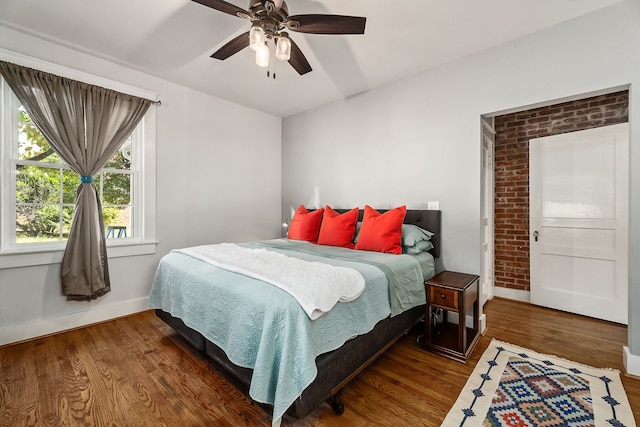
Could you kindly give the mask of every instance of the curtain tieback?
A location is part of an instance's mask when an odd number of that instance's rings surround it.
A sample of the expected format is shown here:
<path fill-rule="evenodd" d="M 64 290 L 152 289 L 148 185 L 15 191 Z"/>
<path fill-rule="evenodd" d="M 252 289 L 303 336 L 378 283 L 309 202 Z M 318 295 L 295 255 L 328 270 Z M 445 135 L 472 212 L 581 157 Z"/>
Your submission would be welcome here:
<path fill-rule="evenodd" d="M 93 182 L 93 177 L 91 176 L 80 176 L 81 182 L 83 184 L 89 184 Z"/>

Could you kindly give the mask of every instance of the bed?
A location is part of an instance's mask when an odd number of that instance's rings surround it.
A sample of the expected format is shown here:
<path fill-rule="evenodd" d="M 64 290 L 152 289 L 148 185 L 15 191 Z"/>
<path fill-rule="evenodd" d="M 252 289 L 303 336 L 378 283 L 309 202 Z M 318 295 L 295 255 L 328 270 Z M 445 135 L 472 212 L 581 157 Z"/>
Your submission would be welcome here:
<path fill-rule="evenodd" d="M 296 418 L 303 418 L 325 401 L 330 400 L 334 410 L 340 414 L 345 409 L 339 394 L 347 383 L 412 327 L 423 318 L 425 298 L 422 281 L 435 274 L 435 260 L 440 254 L 440 210 L 407 210 L 403 223 L 416 225 L 433 233 L 430 240 L 433 247 L 426 253 L 399 256 L 323 246 L 311 243 L 280 239 L 242 244 L 248 248 L 259 248 L 306 260 L 357 269 L 367 282 L 361 296 L 351 302 L 339 303 L 316 320 L 308 319 L 301 308 L 291 308 L 291 296 L 282 290 L 265 283 L 256 284 L 256 279 L 213 266 L 188 253 L 172 252 L 164 257 L 159 264 L 150 299 L 150 308 L 156 309 L 156 315 L 177 331 L 196 351 L 203 352 L 221 369 L 232 375 L 248 388 L 250 397 L 258 402 L 273 405 L 273 425 L 279 425 L 285 412 Z M 386 266 L 388 261 L 399 265 Z"/>

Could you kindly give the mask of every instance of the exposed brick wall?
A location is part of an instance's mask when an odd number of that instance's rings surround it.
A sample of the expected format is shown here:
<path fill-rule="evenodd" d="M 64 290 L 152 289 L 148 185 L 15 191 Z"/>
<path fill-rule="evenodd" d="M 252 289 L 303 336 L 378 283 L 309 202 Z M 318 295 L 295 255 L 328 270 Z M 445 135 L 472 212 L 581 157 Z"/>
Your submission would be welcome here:
<path fill-rule="evenodd" d="M 529 290 L 530 282 L 529 253 L 529 140 L 536 138 L 560 134 L 620 123 L 628 122 L 628 91 L 614 93 L 495 117 L 494 125 L 496 130 L 495 151 L 495 265 L 494 286 L 521 290 Z"/>

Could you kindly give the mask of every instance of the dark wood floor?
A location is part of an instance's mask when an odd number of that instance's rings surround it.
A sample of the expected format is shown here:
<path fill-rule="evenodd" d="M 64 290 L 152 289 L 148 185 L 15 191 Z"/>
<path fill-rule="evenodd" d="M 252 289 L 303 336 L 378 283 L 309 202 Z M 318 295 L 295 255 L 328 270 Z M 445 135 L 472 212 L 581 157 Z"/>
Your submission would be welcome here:
<path fill-rule="evenodd" d="M 105 323 L 20 344 L 0 348 L 0 421 L 3 426 L 31 425 L 36 426 L 82 425 L 103 426 L 206 426 L 270 425 L 271 417 L 268 408 L 254 404 L 229 380 L 193 351 L 150 311 Z M 480 341 L 467 365 L 446 359 L 423 350 L 416 344 L 417 332 L 407 335 L 349 384 L 343 393 L 346 409 L 342 416 L 336 416 L 326 403 L 304 420 L 284 419 L 283 426 L 363 426 L 370 425 L 417 426 L 439 426 L 459 394 L 473 368 L 493 337 L 541 352 L 552 354 L 596 367 L 611 367 L 623 371 L 622 346 L 627 342 L 627 327 L 502 299 L 496 299 L 484 305 L 488 320 L 487 333 Z M 640 381 L 623 375 L 623 382 L 634 413 L 640 415 Z"/>

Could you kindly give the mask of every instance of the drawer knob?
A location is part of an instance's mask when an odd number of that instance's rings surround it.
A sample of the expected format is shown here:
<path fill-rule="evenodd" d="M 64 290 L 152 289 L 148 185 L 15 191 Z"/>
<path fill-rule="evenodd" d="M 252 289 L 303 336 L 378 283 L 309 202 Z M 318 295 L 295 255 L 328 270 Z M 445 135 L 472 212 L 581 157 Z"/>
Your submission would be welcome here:
<path fill-rule="evenodd" d="M 443 300 L 446 299 L 446 295 L 445 294 L 441 294 L 441 297 Z"/>

